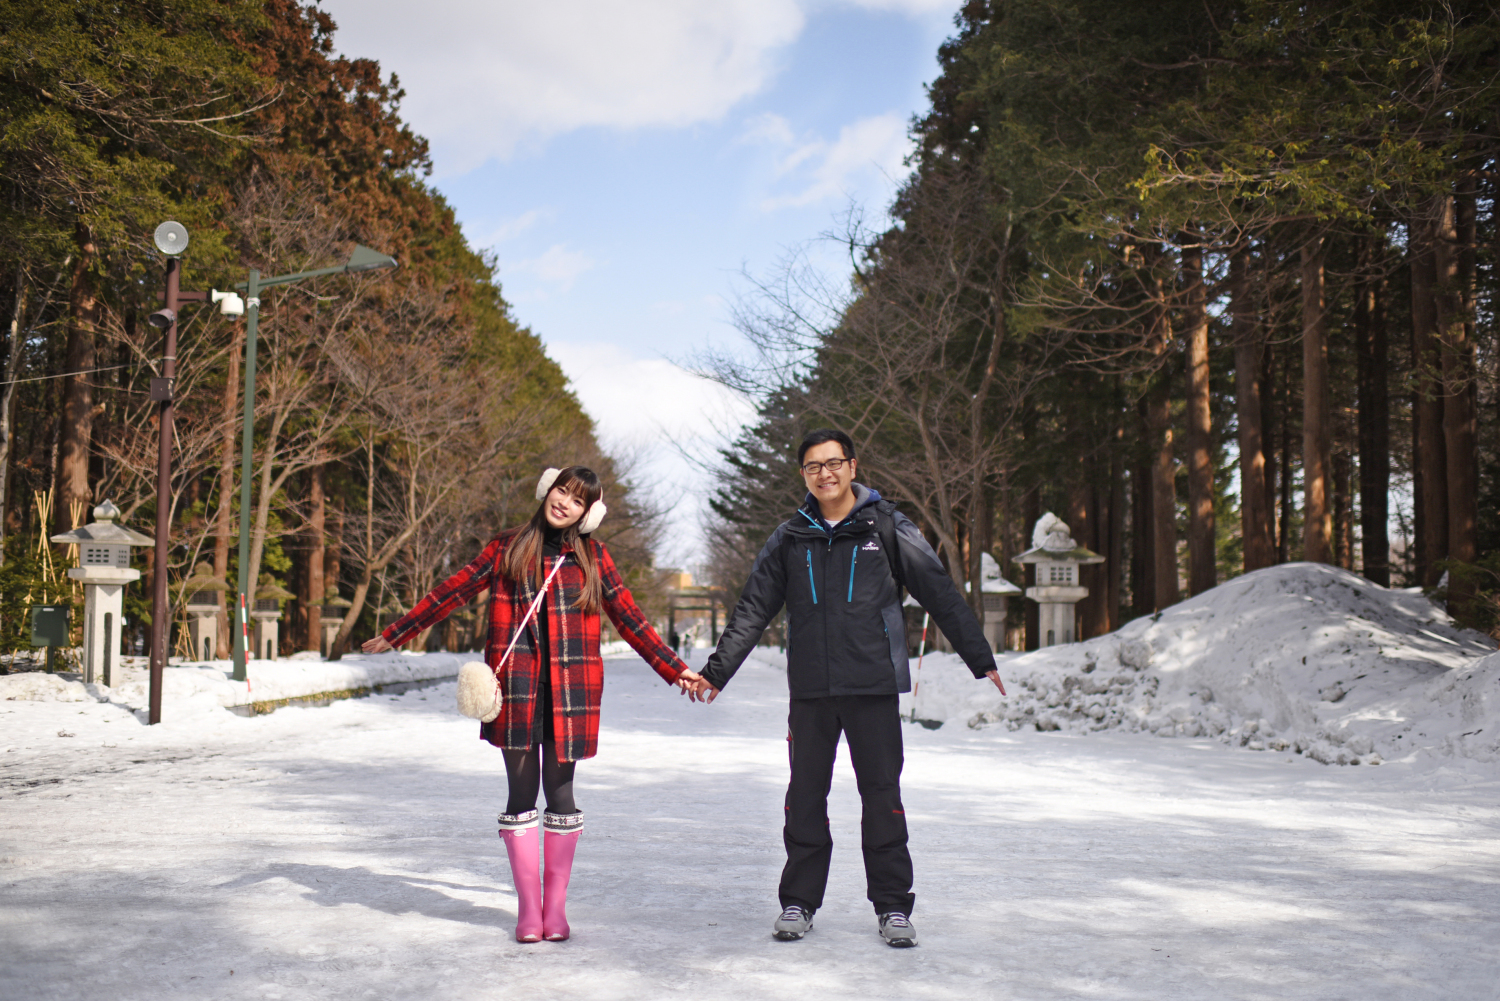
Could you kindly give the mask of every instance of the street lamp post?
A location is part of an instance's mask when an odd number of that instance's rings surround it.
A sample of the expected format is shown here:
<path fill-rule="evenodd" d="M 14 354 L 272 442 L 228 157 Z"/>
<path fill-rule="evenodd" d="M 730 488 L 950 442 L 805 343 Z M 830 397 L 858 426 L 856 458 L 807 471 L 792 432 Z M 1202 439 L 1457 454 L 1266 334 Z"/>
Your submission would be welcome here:
<path fill-rule="evenodd" d="M 189 245 L 189 233 L 178 222 L 168 221 L 158 226 L 153 235 L 155 246 L 167 257 L 164 308 L 148 316 L 149 324 L 164 331 L 164 355 L 160 376 L 151 379 L 150 399 L 159 404 L 159 438 L 157 492 L 148 706 L 148 723 L 154 725 L 161 721 L 163 671 L 167 660 L 170 612 L 168 574 L 171 492 L 171 455 L 174 433 L 174 391 L 177 336 L 177 312 L 181 301 L 221 302 L 221 312 L 228 316 L 239 316 L 239 298 L 231 293 L 205 292 L 183 292 L 180 288 L 181 255 Z"/>
<path fill-rule="evenodd" d="M 245 290 L 246 318 L 245 398 L 242 438 L 242 461 L 237 590 L 238 628 L 231 629 L 233 641 L 233 680 L 246 680 L 248 644 L 250 587 L 249 571 L 251 488 L 254 430 L 253 410 L 254 406 L 260 294 L 263 289 L 321 276 L 394 268 L 398 266 L 397 259 L 357 244 L 348 261 L 339 266 L 264 278 L 254 268 L 249 271 L 247 282 L 235 286 Z"/>

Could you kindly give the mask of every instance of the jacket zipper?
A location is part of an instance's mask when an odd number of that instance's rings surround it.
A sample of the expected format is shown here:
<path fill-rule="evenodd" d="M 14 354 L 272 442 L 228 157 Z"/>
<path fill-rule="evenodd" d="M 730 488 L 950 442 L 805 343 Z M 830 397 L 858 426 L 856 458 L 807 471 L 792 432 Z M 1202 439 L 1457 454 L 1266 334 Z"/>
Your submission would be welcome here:
<path fill-rule="evenodd" d="M 817 604 L 818 602 L 811 558 L 810 547 L 805 550 L 806 562 L 813 603 Z"/>
<path fill-rule="evenodd" d="M 848 592 L 846 603 L 852 603 L 852 594 L 854 579 L 855 568 L 857 561 L 857 556 L 859 549 L 857 540 L 853 549 L 851 559 L 851 568 L 849 577 Z"/>

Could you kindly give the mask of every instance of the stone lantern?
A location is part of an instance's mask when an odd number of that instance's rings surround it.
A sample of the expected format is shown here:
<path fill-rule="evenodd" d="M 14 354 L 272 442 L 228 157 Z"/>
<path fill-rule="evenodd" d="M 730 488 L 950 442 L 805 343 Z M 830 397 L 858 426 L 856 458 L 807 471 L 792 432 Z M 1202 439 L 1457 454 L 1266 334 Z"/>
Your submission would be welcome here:
<path fill-rule="evenodd" d="M 113 683 L 113 666 L 118 662 L 123 619 L 123 586 L 140 578 L 140 572 L 130 567 L 130 546 L 153 546 L 153 538 L 114 524 L 122 512 L 107 498 L 92 511 L 95 521 L 74 530 L 50 537 L 52 542 L 79 546 L 79 566 L 68 570 L 68 576 L 84 583 L 85 603 L 83 630 L 83 680 L 89 684 L 100 679 L 107 687 Z"/>
<path fill-rule="evenodd" d="M 336 585 L 329 583 L 321 608 L 320 624 L 322 633 L 321 644 L 321 652 L 326 657 L 330 653 L 333 642 L 344 621 L 346 610 L 352 606 L 352 602 L 339 596 Z"/>
<path fill-rule="evenodd" d="M 186 596 L 185 609 L 187 614 L 190 643 L 194 658 L 200 658 L 205 661 L 213 661 L 217 640 L 217 620 L 220 610 L 218 594 L 230 591 L 228 584 L 214 576 L 211 564 L 201 561 L 194 569 L 193 575 L 181 584 L 181 591 Z"/>
<path fill-rule="evenodd" d="M 1023 594 L 1021 589 L 1007 580 L 1002 576 L 998 562 L 988 553 L 981 553 L 981 593 L 983 605 L 983 628 L 991 649 L 997 652 L 1004 650 L 1009 597 Z"/>
<path fill-rule="evenodd" d="M 1105 558 L 1077 544 L 1071 536 L 1069 527 L 1049 511 L 1039 519 L 1033 531 L 1033 548 L 1013 558 L 1016 563 L 1034 565 L 1036 570 L 1036 586 L 1026 588 L 1026 596 L 1038 602 L 1040 609 L 1040 645 L 1044 647 L 1073 642 L 1075 638 L 1075 604 L 1088 595 L 1088 589 L 1079 584 L 1079 566 L 1086 564 L 1103 563 Z"/>
<path fill-rule="evenodd" d="M 281 606 L 282 600 L 294 598 L 293 594 L 280 586 L 269 575 L 262 573 L 256 592 L 254 606 L 250 614 L 253 621 L 253 652 L 266 660 L 276 660 L 278 655 L 279 631 L 279 621 L 282 615 Z"/>

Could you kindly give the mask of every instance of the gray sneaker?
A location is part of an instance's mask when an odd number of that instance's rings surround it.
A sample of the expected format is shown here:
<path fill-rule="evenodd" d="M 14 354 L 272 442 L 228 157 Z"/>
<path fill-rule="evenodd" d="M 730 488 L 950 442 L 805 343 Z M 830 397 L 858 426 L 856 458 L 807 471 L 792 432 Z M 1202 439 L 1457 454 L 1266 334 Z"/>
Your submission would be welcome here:
<path fill-rule="evenodd" d="M 917 935 L 906 914 L 894 911 L 879 915 L 879 932 L 888 945 L 897 948 L 911 947 L 917 945 Z"/>
<path fill-rule="evenodd" d="M 799 940 L 812 928 L 813 913 L 799 905 L 787 906 L 774 924 L 774 936 L 777 940 L 788 941 Z"/>

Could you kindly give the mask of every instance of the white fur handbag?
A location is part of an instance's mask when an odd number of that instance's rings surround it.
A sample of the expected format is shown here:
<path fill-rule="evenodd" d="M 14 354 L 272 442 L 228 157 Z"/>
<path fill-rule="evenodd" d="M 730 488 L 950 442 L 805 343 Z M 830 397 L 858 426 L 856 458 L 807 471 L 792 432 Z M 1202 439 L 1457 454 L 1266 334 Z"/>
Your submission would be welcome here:
<path fill-rule="evenodd" d="M 461 715 L 488 723 L 498 717 L 503 704 L 499 678 L 499 673 L 509 658 L 522 632 L 535 614 L 546 595 L 549 586 L 563 564 L 564 558 L 560 556 L 519 625 L 498 665 L 492 671 L 486 663 L 478 661 L 465 662 L 460 668 L 457 681 L 457 708 Z"/>

